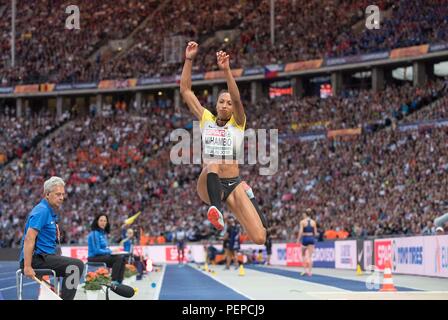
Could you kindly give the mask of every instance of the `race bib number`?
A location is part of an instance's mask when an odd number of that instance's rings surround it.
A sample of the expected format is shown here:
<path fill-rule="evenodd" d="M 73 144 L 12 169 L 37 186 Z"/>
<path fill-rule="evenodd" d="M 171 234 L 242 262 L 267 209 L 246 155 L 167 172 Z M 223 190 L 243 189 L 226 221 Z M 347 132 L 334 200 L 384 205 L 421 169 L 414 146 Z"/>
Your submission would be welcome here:
<path fill-rule="evenodd" d="M 204 149 L 204 153 L 208 155 L 221 156 L 233 156 L 233 139 L 230 133 L 227 129 L 221 128 L 206 128 L 203 133 Z"/>

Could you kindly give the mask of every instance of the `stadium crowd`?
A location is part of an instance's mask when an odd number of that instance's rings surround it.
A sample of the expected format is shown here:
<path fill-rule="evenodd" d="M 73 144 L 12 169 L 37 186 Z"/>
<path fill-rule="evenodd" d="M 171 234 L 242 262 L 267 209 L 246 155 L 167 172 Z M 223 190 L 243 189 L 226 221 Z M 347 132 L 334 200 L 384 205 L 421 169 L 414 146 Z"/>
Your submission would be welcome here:
<path fill-rule="evenodd" d="M 422 104 L 441 95 L 446 86 L 446 82 L 440 79 L 434 81 L 423 87 L 414 87 L 410 84 L 400 85 L 389 84 L 383 91 L 375 92 L 366 89 L 356 90 L 346 90 L 339 96 L 332 96 L 324 99 L 314 96 L 299 98 L 286 97 L 273 100 L 268 98 L 258 101 L 256 106 L 248 106 L 250 112 L 255 114 L 253 125 L 262 128 L 282 128 L 283 133 L 309 132 L 314 130 L 355 128 L 364 127 L 368 124 L 382 123 L 400 118 L 407 115 L 416 110 Z M 283 116 L 264 116 L 271 107 Z"/>
<path fill-rule="evenodd" d="M 17 1 L 16 46 L 16 67 L 10 67 L 11 8 L 9 0 L 0 0 L 0 86 L 41 82 L 88 82 L 102 79 L 164 76 L 173 77 L 181 71 L 185 42 L 166 42 L 176 36 L 199 41 L 201 51 L 194 64 L 194 73 L 217 69 L 215 51 L 225 49 L 232 56 L 232 67 L 250 67 L 276 63 L 354 55 L 430 43 L 445 43 L 448 39 L 448 0 L 382 0 L 375 3 L 382 9 L 383 19 L 379 30 L 365 29 L 365 9 L 371 2 L 367 0 L 277 0 L 275 7 L 275 44 L 271 44 L 269 0 L 177 1 L 107 0 L 78 2 L 81 15 L 79 30 L 66 30 L 66 7 L 73 3 L 63 0 L 35 0 L 32 5 Z M 269 220 L 271 237 L 276 240 L 296 240 L 301 213 L 309 208 L 318 223 L 320 239 L 393 235 L 434 234 L 433 219 L 447 210 L 448 167 L 447 128 L 428 125 L 403 131 L 398 125 L 417 121 L 446 119 L 448 114 L 447 81 L 436 80 L 423 87 L 389 84 L 380 92 L 363 89 L 344 90 L 340 96 L 323 99 L 317 97 L 262 99 L 255 104 L 246 103 L 247 128 L 278 129 L 280 136 L 278 172 L 269 176 L 259 175 L 260 164 L 242 166 L 241 175 L 252 187 L 258 202 Z M 85 245 L 92 218 L 99 213 L 109 214 L 112 224 L 112 243 L 121 240 L 124 220 L 138 211 L 143 213 L 133 226 L 141 243 L 172 241 L 175 230 L 183 228 L 191 242 L 220 236 L 206 219 L 206 208 L 196 195 L 196 182 L 201 169 L 200 164 L 176 165 L 171 162 L 171 150 L 175 143 L 170 136 L 174 129 L 192 129 L 192 117 L 186 108 L 177 111 L 171 98 L 159 97 L 154 100 L 145 100 L 141 109 L 121 101 L 98 108 L 93 103 L 88 114 L 65 113 L 59 119 L 47 110 L 18 116 L 11 107 L 0 105 L 0 247 L 18 247 L 27 215 L 40 198 L 43 180 L 53 175 L 61 176 L 67 183 L 67 195 L 60 221 L 64 243 Z M 104 54 L 101 49 L 111 40 L 125 39 L 131 44 L 122 51 Z M 362 133 L 327 138 L 325 130 L 362 128 Z M 301 140 L 297 134 L 317 131 L 325 134 Z M 201 103 L 211 106 L 210 94 L 199 97 Z M 378 130 L 370 130 L 377 124 L 381 124 Z M 247 102 L 247 92 L 241 94 Z"/>
<path fill-rule="evenodd" d="M 34 114 L 24 114 L 24 117 L 17 117 L 15 113 L 16 110 L 6 105 L 0 110 L 0 169 L 8 162 L 15 158 L 21 158 L 26 151 L 36 146 L 41 139 L 59 127 L 70 118 L 70 113 L 64 113 L 61 117 L 57 118 L 48 111 L 44 111 Z"/>
<path fill-rule="evenodd" d="M 66 28 L 66 21 L 69 16 L 65 9 L 74 3 L 63 0 L 40 0 L 34 1 L 32 7 L 26 2 L 17 1 L 16 32 L 16 67 L 10 67 L 11 1 L 3 0 L 0 3 L 0 24 L 2 35 L 0 42 L 0 80 L 3 85 L 18 83 L 90 81 L 98 78 L 101 61 L 100 56 L 94 53 L 109 40 L 120 39 L 129 35 L 158 5 L 159 1 L 121 0 L 89 1 L 85 0 L 76 3 L 79 9 L 80 19 L 80 28 L 71 30 Z"/>
<path fill-rule="evenodd" d="M 206 219 L 206 208 L 196 195 L 196 181 L 201 169 L 199 165 L 174 165 L 170 160 L 170 151 L 176 142 L 170 140 L 171 130 L 182 128 L 191 129 L 192 117 L 186 108 L 177 111 L 168 97 L 144 102 L 142 109 L 136 110 L 132 103 L 126 108 L 105 107 L 101 114 L 79 116 L 70 120 L 65 128 L 46 138 L 22 157 L 16 159 L 1 170 L 0 195 L 0 229 L 2 246 L 18 246 L 26 215 L 39 198 L 43 181 L 47 176 L 60 175 L 67 183 L 67 197 L 61 217 L 64 243 L 85 244 L 91 220 L 97 213 L 107 213 L 111 216 L 113 242 L 120 239 L 124 219 L 140 210 L 144 213 L 133 226 L 143 244 L 153 241 L 171 241 L 175 229 L 183 226 L 190 241 L 213 238 L 219 236 Z M 299 214 L 310 207 L 319 225 L 320 238 L 332 238 L 336 232 L 342 237 L 402 234 L 418 234 L 428 231 L 428 223 L 445 209 L 444 195 L 447 187 L 448 154 L 446 146 L 447 130 L 434 128 L 424 132 L 401 132 L 391 126 L 385 129 L 352 137 L 303 141 L 295 139 L 281 139 L 279 149 L 279 170 L 274 176 L 261 176 L 258 172 L 260 165 L 242 165 L 241 175 L 253 188 L 259 204 L 269 219 L 272 237 L 278 240 L 294 240 L 297 235 Z M 275 121 L 280 106 L 298 103 L 294 98 L 281 98 L 270 108 L 265 108 L 267 102 L 255 105 L 247 104 L 248 128 L 278 128 L 280 134 L 291 131 L 290 120 Z M 411 87 L 391 87 L 377 97 L 378 101 L 388 102 L 383 111 L 388 112 L 419 96 Z M 372 117 L 365 101 L 376 95 L 366 91 L 352 92 L 348 99 L 368 121 L 376 121 L 379 117 Z M 333 112 L 318 120 L 342 119 L 334 124 L 334 128 L 357 124 L 351 121 L 352 111 L 338 115 Z M 315 114 L 305 112 L 298 116 L 304 124 L 316 121 Z M 435 82 L 420 90 L 420 94 L 431 94 L 441 83 Z M 447 99 L 442 98 L 427 107 L 438 106 Z M 331 100 L 317 103 L 331 107 Z M 425 112 L 425 107 L 415 113 Z M 315 99 L 307 96 L 304 101 Z M 267 122 L 258 119 L 272 119 Z"/>
<path fill-rule="evenodd" d="M 79 30 L 67 30 L 64 25 L 68 16 L 64 9 L 71 3 L 64 0 L 37 0 L 32 7 L 23 2 L 18 2 L 17 14 L 16 67 L 10 67 L 10 27 L 11 9 L 8 0 L 0 0 L 0 7 L 0 73 L 0 85 L 5 86 L 18 83 L 53 82 L 88 82 L 106 79 L 165 76 L 172 76 L 180 73 L 185 42 L 166 48 L 165 40 L 175 36 L 184 36 L 186 41 L 193 39 L 201 43 L 201 53 L 195 63 L 194 73 L 215 69 L 215 52 L 224 49 L 231 54 L 233 67 L 251 67 L 271 64 L 366 53 L 422 44 L 447 41 L 446 20 L 448 5 L 447 0 L 426 1 L 422 0 L 383 0 L 376 3 L 380 8 L 384 18 L 380 30 L 369 30 L 365 28 L 365 8 L 371 3 L 367 0 L 340 1 L 336 0 L 277 0 L 275 8 L 275 45 L 271 44 L 269 23 L 270 15 L 269 0 L 228 0 L 217 2 L 206 2 L 198 0 L 182 1 L 111 1 L 83 1 L 79 4 L 81 15 L 81 25 Z M 99 49 L 114 39 L 125 39 L 131 46 L 115 53 L 102 54 Z M 215 36 L 216 31 L 232 31 L 225 38 Z"/>

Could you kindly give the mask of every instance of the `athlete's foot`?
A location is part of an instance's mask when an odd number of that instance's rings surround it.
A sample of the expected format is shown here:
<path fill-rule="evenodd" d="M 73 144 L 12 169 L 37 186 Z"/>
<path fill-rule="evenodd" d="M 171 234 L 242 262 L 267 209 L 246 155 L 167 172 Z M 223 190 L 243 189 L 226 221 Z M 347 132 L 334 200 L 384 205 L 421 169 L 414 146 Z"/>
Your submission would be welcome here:
<path fill-rule="evenodd" d="M 304 276 L 306 273 L 305 272 L 301 272 L 300 275 L 300 276 Z"/>
<path fill-rule="evenodd" d="M 307 276 L 311 277 L 312 275 L 312 273 L 311 272 L 307 272 Z"/>
<path fill-rule="evenodd" d="M 224 222 L 223 217 L 221 213 L 215 206 L 211 206 L 208 211 L 208 220 L 212 223 L 215 228 L 219 230 L 223 230 L 224 228 Z"/>

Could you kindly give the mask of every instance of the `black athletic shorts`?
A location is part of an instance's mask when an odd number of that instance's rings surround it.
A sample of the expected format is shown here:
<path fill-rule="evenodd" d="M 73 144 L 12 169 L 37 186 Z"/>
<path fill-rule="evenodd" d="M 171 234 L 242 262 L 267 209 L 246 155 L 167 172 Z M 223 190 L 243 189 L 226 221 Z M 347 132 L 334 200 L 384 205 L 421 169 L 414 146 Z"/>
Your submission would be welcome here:
<path fill-rule="evenodd" d="M 224 194 L 223 197 L 223 201 L 225 201 L 231 193 L 242 181 L 240 177 L 238 176 L 239 177 L 231 178 L 220 178 L 222 189 Z"/>

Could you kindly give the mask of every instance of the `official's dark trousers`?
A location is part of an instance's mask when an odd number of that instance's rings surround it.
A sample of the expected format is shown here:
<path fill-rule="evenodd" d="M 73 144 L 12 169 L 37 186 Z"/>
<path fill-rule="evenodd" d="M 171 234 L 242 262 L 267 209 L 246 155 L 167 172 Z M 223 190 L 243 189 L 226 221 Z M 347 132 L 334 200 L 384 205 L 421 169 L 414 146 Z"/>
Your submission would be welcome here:
<path fill-rule="evenodd" d="M 125 257 L 121 255 L 105 255 L 101 256 L 89 257 L 88 260 L 90 262 L 102 262 L 106 263 L 107 266 L 112 268 L 112 281 L 117 281 L 121 282 L 123 280 L 124 276 L 126 260 L 126 257 Z"/>
<path fill-rule="evenodd" d="M 63 256 L 46 254 L 37 254 L 33 255 L 32 264 L 32 269 L 51 269 L 55 271 L 57 276 L 63 278 L 61 293 L 61 298 L 64 300 L 73 300 L 76 294 L 77 287 L 80 283 L 80 280 L 83 274 L 84 264 L 81 260 Z M 20 266 L 23 270 L 24 266 L 24 261 L 21 261 Z"/>

